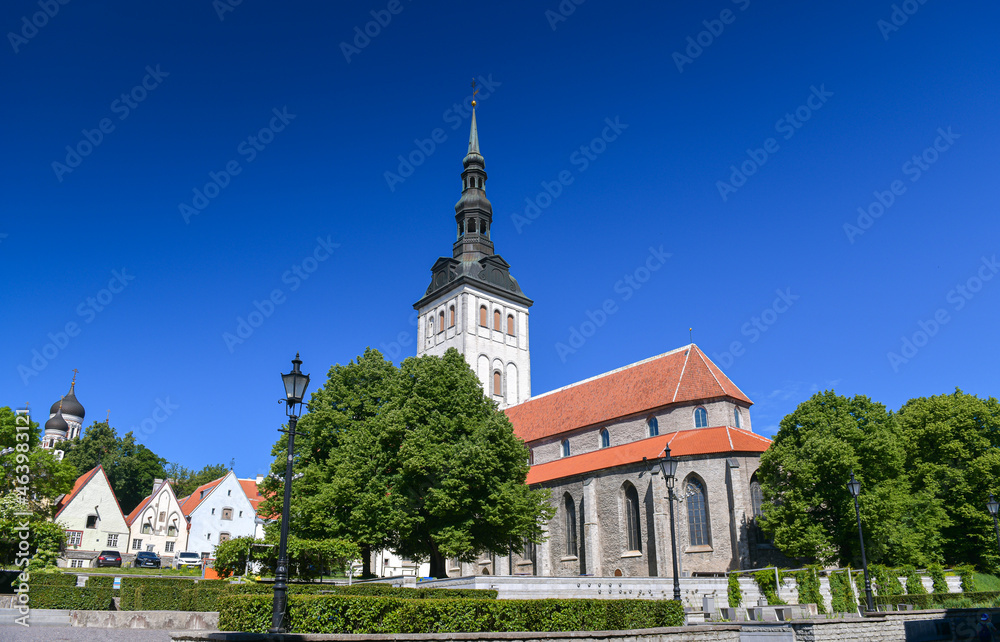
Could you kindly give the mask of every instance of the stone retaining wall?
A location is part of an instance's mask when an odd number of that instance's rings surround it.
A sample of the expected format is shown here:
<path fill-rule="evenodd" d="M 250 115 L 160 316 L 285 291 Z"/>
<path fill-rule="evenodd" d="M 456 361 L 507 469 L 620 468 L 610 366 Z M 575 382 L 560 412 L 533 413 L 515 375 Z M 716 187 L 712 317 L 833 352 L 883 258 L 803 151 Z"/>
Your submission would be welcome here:
<path fill-rule="evenodd" d="M 150 629 L 217 631 L 219 614 L 214 612 L 150 611 L 101 611 L 75 610 L 70 612 L 71 625 L 75 627 Z"/>

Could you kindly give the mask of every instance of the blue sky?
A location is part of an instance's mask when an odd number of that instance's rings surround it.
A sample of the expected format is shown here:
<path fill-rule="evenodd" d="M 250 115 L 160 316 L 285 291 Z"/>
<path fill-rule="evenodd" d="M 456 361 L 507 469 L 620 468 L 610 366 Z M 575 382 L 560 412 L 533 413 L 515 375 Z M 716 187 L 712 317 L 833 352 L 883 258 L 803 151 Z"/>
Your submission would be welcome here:
<path fill-rule="evenodd" d="M 493 241 L 534 305 L 531 311 L 532 391 L 538 394 L 687 344 L 690 335 L 753 400 L 754 429 L 773 435 L 781 418 L 817 389 L 867 395 L 895 409 L 912 397 L 962 390 L 987 397 L 997 390 L 1000 230 L 997 185 L 999 51 L 995 43 L 996 5 L 938 2 L 765 3 L 751 0 L 700 3 L 516 2 L 283 2 L 208 0 L 160 3 L 11 0 L 0 9 L 4 203 L 0 226 L 4 311 L 0 335 L 0 404 L 47 411 L 79 368 L 77 391 L 91 421 L 107 415 L 121 434 L 132 429 L 156 453 L 190 467 L 234 460 L 241 477 L 265 471 L 283 417 L 280 376 L 298 350 L 317 387 L 333 363 L 346 363 L 370 345 L 399 360 L 415 353 L 413 303 L 423 295 L 436 257 L 451 254 L 461 161 L 467 144 L 470 80 L 480 78 L 478 124 L 494 210 Z M 224 340 L 257 310 L 239 343 Z M 647 273 L 650 253 L 671 255 Z"/>

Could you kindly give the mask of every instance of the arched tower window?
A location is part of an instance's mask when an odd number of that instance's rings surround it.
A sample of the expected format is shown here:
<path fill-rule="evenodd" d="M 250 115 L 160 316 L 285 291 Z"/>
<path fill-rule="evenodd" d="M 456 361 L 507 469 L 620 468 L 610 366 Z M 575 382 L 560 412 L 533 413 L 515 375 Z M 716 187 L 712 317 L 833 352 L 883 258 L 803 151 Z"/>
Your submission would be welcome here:
<path fill-rule="evenodd" d="M 703 407 L 697 407 L 694 414 L 695 424 L 695 428 L 701 428 L 708 426 L 707 410 Z"/>
<path fill-rule="evenodd" d="M 454 327 L 456 323 L 455 308 L 452 304 L 449 308 L 449 318 L 450 320 L 449 327 Z"/>
<path fill-rule="evenodd" d="M 608 448 L 610 445 L 610 437 L 609 432 L 606 428 L 602 428 L 600 432 L 600 438 L 601 448 Z"/>
<path fill-rule="evenodd" d="M 654 437 L 659 435 L 658 424 L 656 417 L 652 417 L 647 420 L 648 432 L 648 436 Z"/>
<path fill-rule="evenodd" d="M 689 533 L 689 544 L 693 546 L 710 545 L 706 494 L 705 485 L 697 478 L 692 476 L 687 479 L 685 494 L 687 506 Z"/>
<path fill-rule="evenodd" d="M 562 457 L 570 457 L 570 444 L 569 439 L 563 439 L 561 443 L 562 453 Z"/>
<path fill-rule="evenodd" d="M 427 327 L 428 337 L 433 336 L 434 332 L 434 320 L 432 315 L 428 315 Z"/>
<path fill-rule="evenodd" d="M 623 511 L 625 532 L 626 550 L 631 551 L 641 551 L 640 519 L 638 494 L 634 486 L 630 483 L 626 483 L 623 496 Z"/>
<path fill-rule="evenodd" d="M 438 333 L 443 332 L 445 328 L 445 315 L 443 309 L 439 314 Z"/>
<path fill-rule="evenodd" d="M 741 415 L 739 407 L 734 407 L 734 426 L 741 429 Z"/>
<path fill-rule="evenodd" d="M 494 310 L 494 330 L 501 331 L 501 322 L 502 316 L 500 310 Z"/>
<path fill-rule="evenodd" d="M 484 305 L 480 307 L 480 319 L 479 323 L 481 327 L 488 327 L 488 308 Z"/>
<path fill-rule="evenodd" d="M 498 396 L 503 394 L 502 383 L 502 373 L 498 370 L 493 372 L 493 394 Z"/>
<path fill-rule="evenodd" d="M 578 551 L 577 547 L 576 530 L 576 512 L 573 498 L 567 492 L 564 496 L 564 504 L 565 522 L 564 520 L 565 534 L 566 556 L 577 556 Z"/>
<path fill-rule="evenodd" d="M 515 336 L 514 315 L 507 315 L 507 334 L 511 336 Z"/>

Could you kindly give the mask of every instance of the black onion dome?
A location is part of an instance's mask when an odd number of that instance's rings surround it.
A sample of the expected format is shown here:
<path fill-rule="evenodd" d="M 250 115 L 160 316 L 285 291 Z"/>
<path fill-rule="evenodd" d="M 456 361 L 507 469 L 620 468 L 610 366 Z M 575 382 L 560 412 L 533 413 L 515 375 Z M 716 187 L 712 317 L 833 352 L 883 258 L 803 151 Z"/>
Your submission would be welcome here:
<path fill-rule="evenodd" d="M 55 432 L 64 434 L 68 432 L 69 426 L 61 414 L 58 412 L 50 418 L 45 424 L 44 429 L 45 433 Z"/>
<path fill-rule="evenodd" d="M 85 409 L 75 396 L 75 381 L 66 395 L 61 401 L 62 407 L 62 413 L 68 415 L 78 417 L 82 420 L 85 416 Z M 60 409 L 60 401 L 56 401 L 50 408 L 50 414 L 58 413 Z"/>

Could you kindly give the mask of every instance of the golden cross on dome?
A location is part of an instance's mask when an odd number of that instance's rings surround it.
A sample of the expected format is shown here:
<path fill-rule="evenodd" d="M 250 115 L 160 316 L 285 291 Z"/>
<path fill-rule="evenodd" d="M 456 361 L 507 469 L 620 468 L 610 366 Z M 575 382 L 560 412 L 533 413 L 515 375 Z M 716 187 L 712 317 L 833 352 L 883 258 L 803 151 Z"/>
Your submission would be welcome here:
<path fill-rule="evenodd" d="M 72 370 L 74 374 L 73 377 L 72 384 L 75 384 L 75 380 L 78 373 L 79 372 L 78 369 L 74 369 Z"/>

